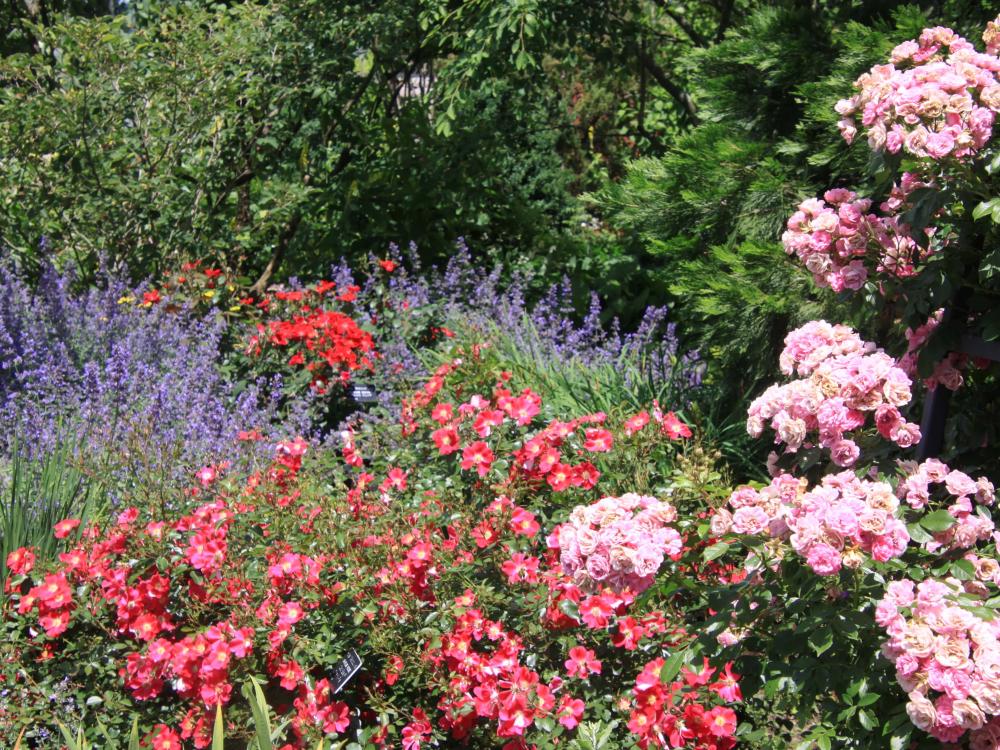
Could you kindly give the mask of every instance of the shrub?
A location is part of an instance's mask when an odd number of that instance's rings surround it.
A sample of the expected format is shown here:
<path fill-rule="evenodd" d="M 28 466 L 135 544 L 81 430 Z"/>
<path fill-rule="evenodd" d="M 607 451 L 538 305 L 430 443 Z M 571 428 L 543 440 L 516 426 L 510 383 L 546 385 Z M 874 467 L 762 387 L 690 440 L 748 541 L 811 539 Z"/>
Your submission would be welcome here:
<path fill-rule="evenodd" d="M 5 614 L 5 680 L 21 708 L 0 730 L 12 737 L 27 723 L 34 741 L 41 741 L 52 693 L 68 700 L 63 720 L 123 741 L 133 715 L 147 731 L 173 732 L 201 747 L 207 746 L 216 703 L 226 705 L 227 737 L 250 740 L 250 709 L 233 686 L 252 676 L 261 680 L 269 703 L 288 721 L 287 743 L 312 747 L 318 737 L 354 738 L 362 747 L 417 747 L 426 742 L 466 741 L 485 747 L 549 746 L 589 734 L 619 744 L 731 748 L 737 724 L 738 677 L 726 666 L 696 660 L 676 584 L 690 575 L 691 512 L 702 500 L 674 487 L 670 466 L 692 433 L 675 415 L 653 408 L 618 422 L 598 413 L 562 420 L 530 388 L 517 388 L 507 373 L 495 373 L 472 351 L 442 367 L 404 402 L 395 436 L 383 420 L 345 431 L 342 459 L 322 451 L 304 468 L 305 441 L 281 442 L 273 464 L 247 477 L 203 469 L 196 484 L 167 504 L 125 508 L 105 524 L 93 524 L 53 563 L 30 564 L 24 552 L 13 560 Z M 337 695 L 329 674 L 335 662 L 352 647 L 362 656 L 363 670 Z M 573 549 L 590 549 L 584 521 L 598 522 L 610 536 L 588 553 L 586 581 L 573 574 Z M 635 575 L 610 575 L 609 567 L 629 564 Z M 569 546 L 568 523 L 576 526 L 576 548 Z"/>
<path fill-rule="evenodd" d="M 147 491 L 158 492 L 154 484 L 182 480 L 202 464 L 244 460 L 251 444 L 235 440 L 242 429 L 265 429 L 274 418 L 273 400 L 280 383 L 258 382 L 238 394 L 220 371 L 225 322 L 215 314 L 199 315 L 180 307 L 141 302 L 146 292 L 133 290 L 114 274 L 105 274 L 100 285 L 76 292 L 73 274 L 46 269 L 35 288 L 8 265 L 0 269 L 0 416 L 8 427 L 0 440 L 7 451 L 14 434 L 33 457 L 54 450 L 59 439 L 71 441 L 77 457 L 86 455 L 117 479 L 122 489 L 144 482 Z"/>

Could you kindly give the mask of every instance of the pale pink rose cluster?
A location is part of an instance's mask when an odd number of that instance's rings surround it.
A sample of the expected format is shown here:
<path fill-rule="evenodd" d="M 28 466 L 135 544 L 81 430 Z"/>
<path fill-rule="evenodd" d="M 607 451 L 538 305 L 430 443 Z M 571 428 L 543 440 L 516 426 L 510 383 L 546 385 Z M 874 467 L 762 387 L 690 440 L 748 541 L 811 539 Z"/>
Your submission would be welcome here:
<path fill-rule="evenodd" d="M 982 36 L 982 38 L 986 46 L 986 53 L 994 55 L 1000 54 L 1000 15 L 997 18 L 989 22 Z"/>
<path fill-rule="evenodd" d="M 843 326 L 832 326 L 822 321 L 814 321 L 790 333 L 786 339 L 786 348 L 780 359 L 784 372 L 808 376 L 783 384 L 773 385 L 752 402 L 748 411 L 747 429 L 750 436 L 759 437 L 768 425 L 775 433 L 775 442 L 785 445 L 786 452 L 797 452 L 801 446 L 817 444 L 830 451 L 833 462 L 840 467 L 854 466 L 860 455 L 860 448 L 845 434 L 865 427 L 869 413 L 874 416 L 875 425 L 882 436 L 905 448 L 918 442 L 921 434 L 917 425 L 907 422 L 898 409 L 911 401 L 911 380 L 890 356 L 869 343 L 861 341 L 851 329 Z"/>
<path fill-rule="evenodd" d="M 895 665 L 898 682 L 908 694 L 907 713 L 913 724 L 941 742 L 952 743 L 962 740 L 968 731 L 971 748 L 997 748 L 1000 744 L 1000 644 L 1000 619 L 986 621 L 961 605 L 963 600 L 981 604 L 990 591 L 984 581 L 992 582 L 1000 569 L 995 560 L 990 560 L 984 578 L 977 574 L 978 580 L 962 582 L 952 578 L 941 580 L 929 578 L 918 583 L 908 580 L 891 582 L 876 609 L 875 620 L 889 635 L 882 648 L 882 654 Z"/>
<path fill-rule="evenodd" d="M 781 239 L 786 253 L 796 255 L 811 273 L 817 285 L 837 292 L 861 289 L 868 278 L 870 265 L 878 272 L 887 272 L 900 278 L 915 275 L 915 261 L 927 254 L 911 237 L 909 227 L 890 211 L 885 217 L 870 212 L 871 200 L 859 198 L 855 192 L 839 188 L 827 191 L 821 199 L 806 199 L 789 219 Z M 882 206 L 883 210 L 906 197 L 906 188 L 896 185 L 895 192 Z"/>
<path fill-rule="evenodd" d="M 913 378 L 917 375 L 917 366 L 921 348 L 940 323 L 943 315 L 943 309 L 939 309 L 922 325 L 915 329 L 907 328 L 905 334 L 907 341 L 907 352 L 899 361 L 900 368 Z M 962 371 L 967 366 L 969 359 L 968 355 L 952 352 L 937 363 L 931 376 L 923 380 L 926 387 L 932 391 L 939 384 L 952 391 L 958 390 L 964 382 Z"/>
<path fill-rule="evenodd" d="M 787 334 L 784 341 L 784 348 L 779 357 L 779 365 L 782 372 L 788 376 L 797 375 L 808 376 L 827 360 L 833 357 L 869 353 L 875 350 L 875 345 L 864 341 L 851 327 L 840 324 L 831 324 L 825 321 L 820 320 L 809 322 Z"/>
<path fill-rule="evenodd" d="M 928 507 L 937 488 L 937 497 L 948 497 L 946 509 L 956 522 L 949 528 L 932 534 L 933 539 L 923 545 L 928 551 L 943 553 L 957 549 L 968 549 L 992 537 L 995 531 L 995 525 L 991 519 L 975 511 L 975 505 L 992 506 L 995 501 L 994 485 L 984 476 L 975 480 L 963 472 L 952 469 L 937 459 L 929 459 L 920 464 L 906 462 L 902 464 L 905 473 L 897 487 L 897 496 L 916 510 Z M 934 505 L 945 505 L 939 501 Z"/>
<path fill-rule="evenodd" d="M 987 143 L 991 137 L 995 111 L 1000 111 L 1000 86 L 996 75 L 1000 70 L 1000 59 L 996 57 L 995 31 L 989 31 L 988 54 L 977 52 L 973 45 L 950 29 L 938 27 L 924 30 L 917 41 L 904 42 L 893 50 L 889 64 L 875 66 L 854 83 L 858 93 L 837 103 L 836 110 L 842 117 L 839 123 L 841 134 L 850 144 L 862 126 L 872 150 L 894 153 L 904 150 L 918 157 L 941 159 L 948 157 L 962 158 L 973 155 Z"/>
<path fill-rule="evenodd" d="M 791 546 L 818 575 L 833 575 L 843 567 L 855 568 L 861 565 L 867 556 L 882 562 L 901 555 L 905 550 L 910 538 L 904 523 L 895 516 L 899 503 L 890 484 L 859 479 L 850 471 L 824 476 L 820 486 L 805 491 L 800 480 L 787 474 L 776 477 L 769 486 L 759 491 L 743 486 L 730 495 L 728 507 L 717 510 L 711 521 L 712 533 L 767 534 L 775 538 L 787 539 Z"/>
<path fill-rule="evenodd" d="M 577 506 L 571 513 L 568 521 L 557 527 L 553 536 L 559 550 L 563 572 L 572 577 L 576 585 L 588 592 L 608 587 L 619 593 L 628 588 L 634 593 L 642 592 L 650 586 L 665 557 L 679 558 L 683 546 L 680 534 L 671 526 L 678 514 L 673 506 L 656 498 L 628 493 L 619 497 L 606 497 L 588 506 Z"/>

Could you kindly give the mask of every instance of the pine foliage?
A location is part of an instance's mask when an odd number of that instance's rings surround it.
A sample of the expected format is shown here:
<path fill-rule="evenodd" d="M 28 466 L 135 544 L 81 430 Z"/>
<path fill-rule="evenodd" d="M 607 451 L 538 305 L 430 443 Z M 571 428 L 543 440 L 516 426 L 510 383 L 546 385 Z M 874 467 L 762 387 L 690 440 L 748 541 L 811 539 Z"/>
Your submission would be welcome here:
<path fill-rule="evenodd" d="M 667 283 L 683 333 L 712 362 L 724 398 L 735 407 L 771 376 L 786 331 L 809 319 L 833 314 L 833 295 L 815 288 L 802 267 L 786 258 L 779 241 L 785 222 L 800 201 L 840 184 L 865 185 L 868 153 L 863 142 L 849 148 L 838 135 L 834 102 L 849 95 L 856 76 L 883 60 L 894 45 L 918 35 L 924 26 L 937 24 L 974 25 L 992 16 L 977 3 L 949 3 L 927 11 L 891 3 L 818 3 L 811 7 L 788 1 L 759 6 L 715 45 L 692 49 L 683 61 L 702 123 L 682 134 L 662 157 L 632 161 L 623 180 L 589 197 L 608 222 L 641 242 L 652 256 L 652 274 Z"/>

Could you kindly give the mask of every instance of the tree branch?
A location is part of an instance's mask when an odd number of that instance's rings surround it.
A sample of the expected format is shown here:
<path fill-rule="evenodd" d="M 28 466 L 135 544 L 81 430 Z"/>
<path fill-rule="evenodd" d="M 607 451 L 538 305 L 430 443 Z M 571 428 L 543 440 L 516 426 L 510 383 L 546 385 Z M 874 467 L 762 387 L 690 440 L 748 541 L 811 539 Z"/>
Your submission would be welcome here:
<path fill-rule="evenodd" d="M 261 275 L 249 290 L 252 296 L 262 297 L 270 280 L 280 265 L 295 234 L 301 222 L 301 213 L 297 211 L 285 226 L 277 243 L 274 251 L 267 265 Z"/>
<path fill-rule="evenodd" d="M 695 105 L 688 93 L 670 79 L 667 75 L 644 50 L 638 49 L 639 60 L 661 87 L 680 104 L 684 112 L 692 124 L 696 125 L 700 123 Z"/>
<path fill-rule="evenodd" d="M 732 18 L 732 13 L 734 6 L 734 0 L 725 0 L 722 10 L 718 28 L 714 40 L 717 43 L 722 41 L 725 32 L 730 26 Z"/>
<path fill-rule="evenodd" d="M 233 190 L 247 183 L 254 178 L 255 174 L 249 168 L 244 170 L 241 174 L 229 181 L 222 189 L 210 208 L 208 214 L 211 215 L 215 213 Z"/>
<path fill-rule="evenodd" d="M 685 19 L 675 11 L 669 7 L 668 0 L 656 0 L 657 5 L 662 9 L 664 13 L 674 21 L 677 25 L 691 40 L 696 46 L 701 47 L 707 46 L 707 40 Z"/>

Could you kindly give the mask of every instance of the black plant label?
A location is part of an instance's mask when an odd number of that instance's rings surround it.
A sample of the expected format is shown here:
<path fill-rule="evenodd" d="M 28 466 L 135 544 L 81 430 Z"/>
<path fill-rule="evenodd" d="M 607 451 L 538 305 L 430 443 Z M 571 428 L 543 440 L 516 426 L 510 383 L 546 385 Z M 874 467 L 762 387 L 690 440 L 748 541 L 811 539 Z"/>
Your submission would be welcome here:
<path fill-rule="evenodd" d="M 332 684 L 334 694 L 338 693 L 360 669 L 362 665 L 362 661 L 356 650 L 352 649 L 343 658 L 334 665 L 330 673 L 330 677 Z"/>

